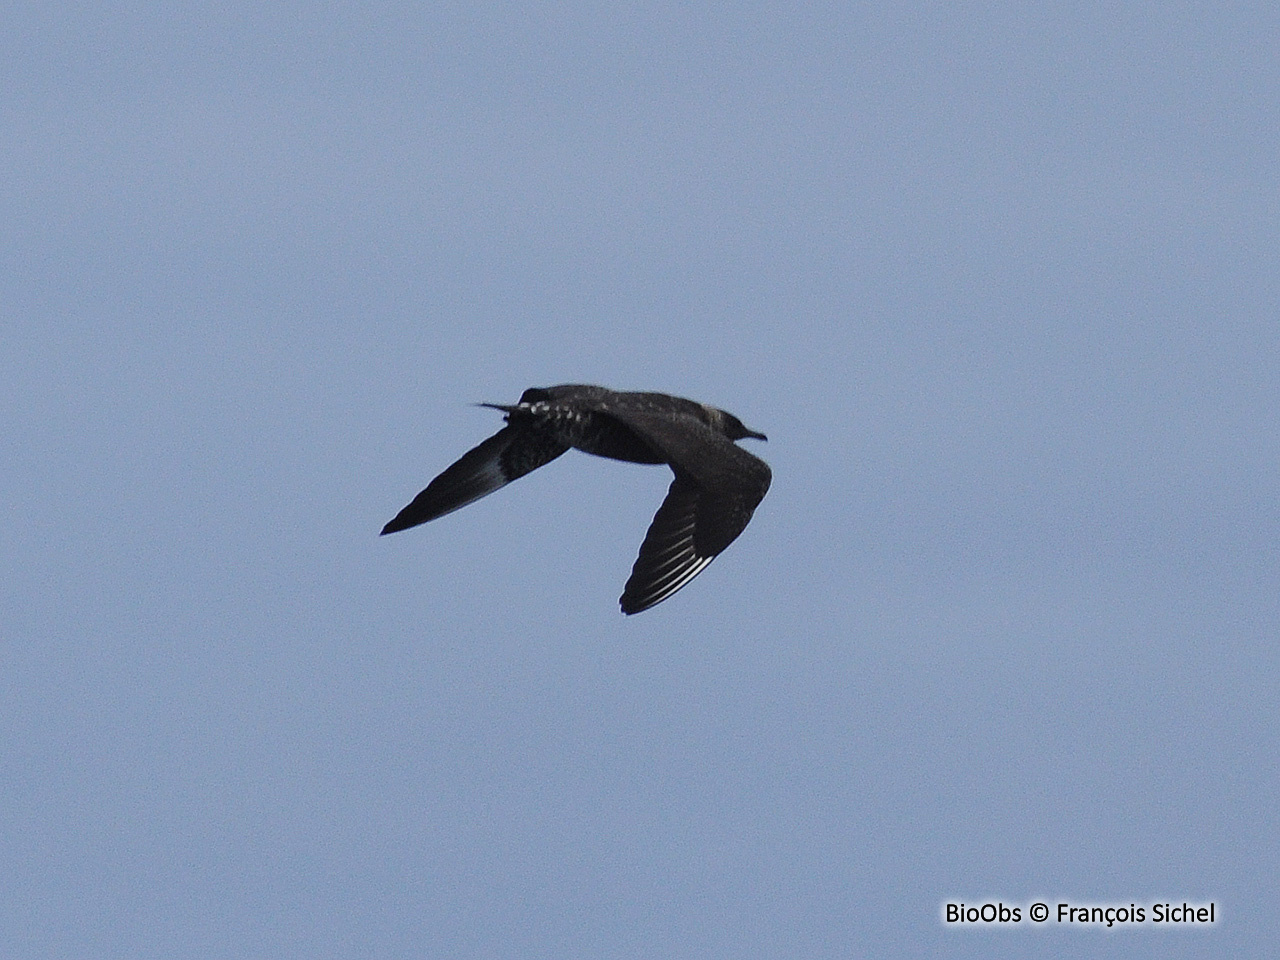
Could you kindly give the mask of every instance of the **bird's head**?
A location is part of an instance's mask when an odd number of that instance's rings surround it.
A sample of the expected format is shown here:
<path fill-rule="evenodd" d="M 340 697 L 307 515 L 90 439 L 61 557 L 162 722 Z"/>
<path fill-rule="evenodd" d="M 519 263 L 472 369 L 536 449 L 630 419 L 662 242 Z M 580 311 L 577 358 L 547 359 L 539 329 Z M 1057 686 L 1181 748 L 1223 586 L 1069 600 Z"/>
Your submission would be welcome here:
<path fill-rule="evenodd" d="M 767 441 L 767 437 L 762 433 L 752 430 L 743 424 L 741 420 L 732 414 L 717 408 L 707 408 L 712 416 L 714 426 L 729 439 L 734 441 L 745 438 L 752 438 Z"/>

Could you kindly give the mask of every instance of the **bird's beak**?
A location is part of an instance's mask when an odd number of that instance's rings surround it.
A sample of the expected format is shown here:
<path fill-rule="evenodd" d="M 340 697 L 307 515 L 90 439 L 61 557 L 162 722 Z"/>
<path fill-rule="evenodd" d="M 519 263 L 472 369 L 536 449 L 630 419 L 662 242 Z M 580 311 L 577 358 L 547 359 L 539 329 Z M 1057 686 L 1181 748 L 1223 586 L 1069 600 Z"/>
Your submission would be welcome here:
<path fill-rule="evenodd" d="M 752 431 L 748 431 L 746 435 L 748 437 L 765 441 L 768 439 L 766 435 L 762 433 Z"/>

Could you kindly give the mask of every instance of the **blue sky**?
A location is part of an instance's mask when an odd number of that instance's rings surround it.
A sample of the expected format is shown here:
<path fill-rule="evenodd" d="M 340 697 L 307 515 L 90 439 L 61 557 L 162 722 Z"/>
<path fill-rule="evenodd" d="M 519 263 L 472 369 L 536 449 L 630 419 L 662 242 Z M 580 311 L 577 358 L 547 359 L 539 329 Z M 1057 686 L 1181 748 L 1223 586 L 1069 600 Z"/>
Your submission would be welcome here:
<path fill-rule="evenodd" d="M 1235 957 L 1260 956 L 1280 939 L 1275 909 L 1280 591 L 1280 283 L 1280 14 L 1267 3 L 881 4 L 110 4 L 10 4 L 0 36 L 0 417 L 5 425 L 0 545 L 0 938 L 13 958 Z M 562 381 L 665 391 L 723 406 L 766 434 L 774 485 L 745 534 L 685 591 L 650 612 L 624 619 L 615 602 L 670 473 L 571 454 L 467 510 L 391 538 L 377 530 L 433 476 L 498 426 L 495 412 L 468 406 Z M 1216 903 L 1220 922 L 1206 929 L 947 928 L 938 917 L 943 902 Z"/>

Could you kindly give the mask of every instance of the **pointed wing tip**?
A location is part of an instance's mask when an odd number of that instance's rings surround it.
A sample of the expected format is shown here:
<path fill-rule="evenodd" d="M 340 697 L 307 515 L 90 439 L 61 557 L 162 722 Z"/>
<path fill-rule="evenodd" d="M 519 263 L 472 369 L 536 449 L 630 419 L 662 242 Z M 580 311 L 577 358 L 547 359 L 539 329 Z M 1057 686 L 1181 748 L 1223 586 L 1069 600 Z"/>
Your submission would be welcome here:
<path fill-rule="evenodd" d="M 426 521 L 423 520 L 406 520 L 403 515 L 404 511 L 385 524 L 380 532 L 379 536 L 383 536 L 410 528 Z"/>

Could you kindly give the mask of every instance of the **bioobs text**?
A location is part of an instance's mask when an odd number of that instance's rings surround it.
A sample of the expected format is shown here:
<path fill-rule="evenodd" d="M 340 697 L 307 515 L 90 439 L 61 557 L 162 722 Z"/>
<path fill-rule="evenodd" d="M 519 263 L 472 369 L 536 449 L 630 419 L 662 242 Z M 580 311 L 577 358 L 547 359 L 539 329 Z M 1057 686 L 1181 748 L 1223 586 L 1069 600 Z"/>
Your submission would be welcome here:
<path fill-rule="evenodd" d="M 1021 923 L 1021 908 L 1017 906 L 1007 906 L 1001 902 L 993 903 L 988 902 L 977 906 L 961 903 L 946 903 L 944 907 L 944 918 L 947 923 Z"/>

